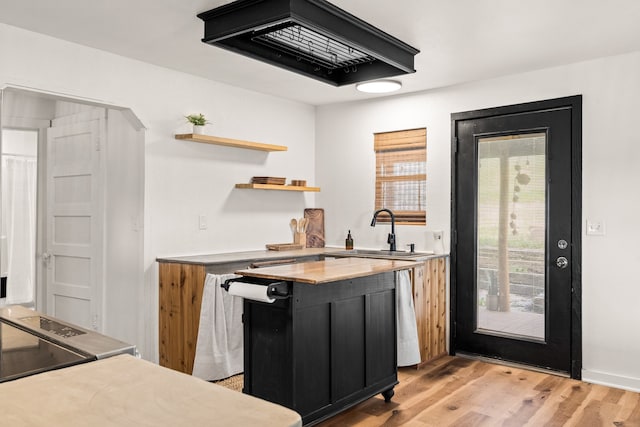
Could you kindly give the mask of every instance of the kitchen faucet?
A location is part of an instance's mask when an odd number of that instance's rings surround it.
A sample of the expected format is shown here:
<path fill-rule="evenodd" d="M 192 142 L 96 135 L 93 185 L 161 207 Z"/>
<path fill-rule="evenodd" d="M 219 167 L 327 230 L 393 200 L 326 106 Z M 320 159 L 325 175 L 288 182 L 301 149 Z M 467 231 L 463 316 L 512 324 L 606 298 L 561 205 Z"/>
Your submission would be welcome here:
<path fill-rule="evenodd" d="M 395 217 L 393 212 L 389 209 L 383 208 L 375 211 L 370 225 L 374 227 L 376 224 L 377 217 L 380 212 L 386 212 L 390 215 L 391 219 L 391 232 L 388 236 L 387 242 L 390 246 L 390 251 L 396 251 L 396 247 L 395 224 Z"/>

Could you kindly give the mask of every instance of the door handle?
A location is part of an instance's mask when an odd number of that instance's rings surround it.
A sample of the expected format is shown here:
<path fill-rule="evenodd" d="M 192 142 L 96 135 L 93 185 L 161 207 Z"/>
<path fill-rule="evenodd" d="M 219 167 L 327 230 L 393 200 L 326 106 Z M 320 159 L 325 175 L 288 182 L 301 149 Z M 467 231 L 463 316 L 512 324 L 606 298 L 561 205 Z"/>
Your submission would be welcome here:
<path fill-rule="evenodd" d="M 42 260 L 46 267 L 49 267 L 52 255 L 49 253 L 45 252 L 43 253 L 42 254 Z"/>
<path fill-rule="evenodd" d="M 562 256 L 556 259 L 556 263 L 557 267 L 561 269 L 565 269 L 568 265 L 569 263 L 567 258 Z"/>

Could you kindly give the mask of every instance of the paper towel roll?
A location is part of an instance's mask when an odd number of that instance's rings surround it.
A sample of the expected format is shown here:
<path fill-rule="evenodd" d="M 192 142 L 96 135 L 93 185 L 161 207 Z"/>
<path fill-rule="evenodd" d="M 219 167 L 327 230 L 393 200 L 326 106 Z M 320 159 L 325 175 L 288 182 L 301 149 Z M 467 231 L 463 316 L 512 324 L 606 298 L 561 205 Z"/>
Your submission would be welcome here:
<path fill-rule="evenodd" d="M 263 302 L 272 303 L 276 300 L 267 296 L 267 292 L 268 286 L 262 285 L 258 285 L 249 283 L 233 281 L 229 285 L 228 294 L 238 296 L 244 298 Z"/>

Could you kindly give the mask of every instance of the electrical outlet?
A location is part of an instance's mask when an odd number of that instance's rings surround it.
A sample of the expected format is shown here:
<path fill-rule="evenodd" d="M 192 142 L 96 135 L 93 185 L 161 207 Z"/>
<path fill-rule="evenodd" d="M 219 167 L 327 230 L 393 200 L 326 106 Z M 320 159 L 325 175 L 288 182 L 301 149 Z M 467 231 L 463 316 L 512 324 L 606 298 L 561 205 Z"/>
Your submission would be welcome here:
<path fill-rule="evenodd" d="M 605 235 L 605 224 L 603 220 L 591 220 L 587 219 L 586 226 L 586 234 L 589 235 L 597 235 L 601 236 Z"/>
<path fill-rule="evenodd" d="M 434 230 L 433 232 L 432 230 L 433 242 L 432 246 L 434 253 L 440 254 L 444 252 L 443 230 Z"/>
<path fill-rule="evenodd" d="M 201 214 L 199 216 L 199 229 L 202 230 L 206 230 L 208 227 L 207 215 Z"/>

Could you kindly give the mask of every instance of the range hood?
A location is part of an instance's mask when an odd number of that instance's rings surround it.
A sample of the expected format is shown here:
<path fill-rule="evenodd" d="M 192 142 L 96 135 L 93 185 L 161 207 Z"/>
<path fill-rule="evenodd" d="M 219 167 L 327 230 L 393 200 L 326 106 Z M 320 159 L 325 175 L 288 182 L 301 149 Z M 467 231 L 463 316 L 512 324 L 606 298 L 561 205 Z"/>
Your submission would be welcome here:
<path fill-rule="evenodd" d="M 414 68 L 414 57 L 419 51 L 412 47 L 324 0 L 239 0 L 196 15 L 205 22 L 204 42 L 290 70 L 335 86 L 339 86 L 416 72 Z"/>

